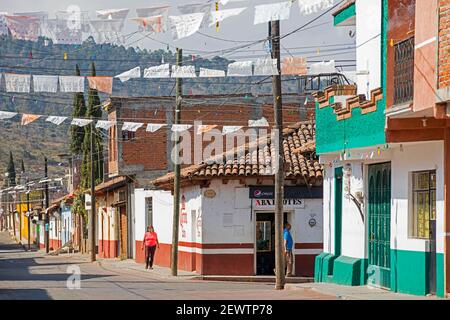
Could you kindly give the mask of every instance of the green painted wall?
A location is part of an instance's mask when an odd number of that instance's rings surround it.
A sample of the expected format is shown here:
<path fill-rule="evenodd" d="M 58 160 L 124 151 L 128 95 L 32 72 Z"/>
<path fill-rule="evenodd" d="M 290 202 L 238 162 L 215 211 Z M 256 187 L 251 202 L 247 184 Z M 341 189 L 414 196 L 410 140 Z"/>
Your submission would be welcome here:
<path fill-rule="evenodd" d="M 445 280 L 444 273 L 444 264 L 445 262 L 443 253 L 437 253 L 436 259 L 437 269 L 436 282 L 437 296 L 441 297 L 445 297 L 444 284 Z"/>
<path fill-rule="evenodd" d="M 334 17 L 334 26 L 337 26 L 346 20 L 356 15 L 356 6 L 354 2 L 353 4 L 346 9 L 341 12 Z"/>
<path fill-rule="evenodd" d="M 377 102 L 377 111 L 363 115 L 360 109 L 353 109 L 351 118 L 339 121 L 337 121 L 336 115 L 331 107 L 327 107 L 319 109 L 316 102 L 316 135 L 317 153 L 320 154 L 332 152 L 340 152 L 346 149 L 358 148 L 371 146 L 379 144 L 385 144 L 386 141 L 384 128 L 385 124 L 385 117 L 384 113 L 385 105 L 385 98 Z M 330 98 L 330 104 L 334 103 Z"/>
<path fill-rule="evenodd" d="M 316 103 L 316 137 L 317 153 L 320 154 L 332 152 L 340 152 L 347 149 L 367 147 L 379 144 L 385 144 L 386 140 L 384 128 L 385 124 L 385 117 L 384 112 L 386 104 L 385 94 L 383 99 L 377 102 L 377 111 L 368 114 L 362 115 L 360 108 L 352 110 L 352 116 L 348 119 L 338 121 L 332 108 L 328 107 L 318 109 L 318 103 Z M 388 0 L 382 0 L 382 16 L 381 49 L 381 82 L 383 93 L 386 92 L 386 63 L 387 59 L 386 55 L 387 51 L 388 4 Z M 329 100 L 329 104 L 335 103 L 333 97 Z"/>
<path fill-rule="evenodd" d="M 343 256 L 339 256 L 334 262 L 333 273 L 333 283 L 351 286 L 357 286 L 365 284 L 365 268 L 367 265 L 366 259 L 360 259 Z"/>
<path fill-rule="evenodd" d="M 391 290 L 395 292 L 417 295 L 424 295 L 428 294 L 428 273 L 429 267 L 427 262 L 429 257 L 429 252 L 410 251 L 402 250 L 391 250 Z M 442 253 L 438 253 L 436 257 L 436 289 L 437 295 L 443 297 L 444 295 L 444 256 Z"/>

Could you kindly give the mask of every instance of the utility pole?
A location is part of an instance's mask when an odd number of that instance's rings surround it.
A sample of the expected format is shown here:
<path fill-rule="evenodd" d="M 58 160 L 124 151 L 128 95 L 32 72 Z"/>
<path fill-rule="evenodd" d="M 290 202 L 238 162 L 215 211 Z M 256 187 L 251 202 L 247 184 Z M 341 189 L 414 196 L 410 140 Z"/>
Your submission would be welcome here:
<path fill-rule="evenodd" d="M 180 205 L 180 174 L 179 151 L 179 139 L 178 132 L 175 131 L 173 134 L 175 135 L 175 142 L 174 149 L 175 147 L 174 158 L 174 184 L 173 197 L 174 201 L 173 214 L 172 245 L 171 260 L 171 272 L 172 276 L 177 276 L 178 250 L 179 221 Z M 174 124 L 180 124 L 181 116 L 182 92 L 182 78 L 176 78 L 176 103 Z M 181 67 L 182 63 L 182 49 L 177 48 L 176 65 Z"/>
<path fill-rule="evenodd" d="M 95 181 L 94 158 L 94 141 L 93 136 L 94 126 L 94 122 L 91 122 L 90 133 L 90 162 L 91 184 L 91 209 L 89 213 L 89 224 L 88 237 L 90 241 L 90 261 L 92 262 L 96 261 L 96 251 L 95 230 L 96 217 L 95 210 L 96 212 L 95 201 Z"/>
<path fill-rule="evenodd" d="M 282 148 L 283 142 L 282 98 L 280 64 L 280 21 L 270 21 L 270 38 L 272 50 L 272 58 L 277 60 L 277 66 L 278 74 L 273 76 L 272 81 L 273 85 L 274 107 L 275 129 L 277 133 L 278 143 L 277 154 L 275 178 L 275 256 L 276 284 L 275 289 L 280 290 L 284 290 L 285 280 L 285 260 L 283 246 L 283 226 L 284 210 L 283 206 L 284 188 L 284 164 Z"/>
<path fill-rule="evenodd" d="M 45 215 L 45 221 L 44 225 L 45 231 L 45 241 L 44 239 L 46 253 L 49 253 L 49 205 L 49 196 L 48 175 L 48 164 L 47 157 L 45 157 L 45 208 L 46 206 Z"/>

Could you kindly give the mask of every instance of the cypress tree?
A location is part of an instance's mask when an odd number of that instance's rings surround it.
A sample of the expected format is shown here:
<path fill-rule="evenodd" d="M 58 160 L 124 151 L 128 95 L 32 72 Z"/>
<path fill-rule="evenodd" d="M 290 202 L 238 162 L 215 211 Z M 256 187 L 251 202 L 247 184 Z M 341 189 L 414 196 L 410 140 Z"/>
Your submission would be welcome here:
<path fill-rule="evenodd" d="M 95 185 L 103 181 L 103 141 L 99 129 L 93 128 L 93 138 L 94 142 L 93 145 L 94 163 L 93 161 L 95 176 Z M 89 188 L 91 183 L 91 178 L 90 145 L 91 125 L 84 127 L 85 132 L 84 136 L 83 147 L 82 180 L 82 187 Z M 97 90 L 89 88 L 88 95 L 88 105 L 85 116 L 87 118 L 91 118 L 98 119 L 102 117 L 102 111 L 100 98 Z M 91 76 L 96 76 L 95 64 L 91 63 Z"/>
<path fill-rule="evenodd" d="M 7 168 L 7 175 L 8 175 L 5 180 L 5 187 L 11 187 L 16 186 L 16 175 L 14 162 L 12 153 L 10 150 L 9 158 L 9 162 Z"/>
<path fill-rule="evenodd" d="M 83 150 L 83 145 L 85 130 L 84 128 L 76 126 L 71 126 L 70 131 L 71 135 L 70 148 L 71 153 L 75 155 L 81 155 Z M 86 108 L 84 96 L 83 92 L 75 93 L 73 101 L 73 107 L 72 118 L 83 118 L 86 113 Z M 76 66 L 76 76 L 81 76 L 80 70 L 78 64 Z"/>

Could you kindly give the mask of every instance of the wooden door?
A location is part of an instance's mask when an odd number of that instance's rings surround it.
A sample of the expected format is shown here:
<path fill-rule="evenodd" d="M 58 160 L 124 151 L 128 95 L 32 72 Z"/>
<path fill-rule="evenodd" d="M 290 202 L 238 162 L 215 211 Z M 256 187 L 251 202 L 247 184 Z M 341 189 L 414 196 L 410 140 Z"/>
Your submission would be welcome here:
<path fill-rule="evenodd" d="M 128 224 L 126 212 L 126 207 L 124 206 L 120 206 L 119 208 L 120 222 L 120 258 L 123 259 L 127 259 L 127 247 L 128 239 L 127 241 L 128 228 Z"/>

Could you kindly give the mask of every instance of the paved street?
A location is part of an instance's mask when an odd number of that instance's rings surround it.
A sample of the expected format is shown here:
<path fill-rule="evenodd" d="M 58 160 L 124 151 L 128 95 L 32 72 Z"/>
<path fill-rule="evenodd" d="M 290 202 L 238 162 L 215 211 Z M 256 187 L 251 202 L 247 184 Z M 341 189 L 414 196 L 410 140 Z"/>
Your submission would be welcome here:
<path fill-rule="evenodd" d="M 144 271 L 126 268 L 120 268 L 113 263 L 90 263 L 82 256 L 77 254 L 73 255 L 48 256 L 40 252 L 27 252 L 19 245 L 14 243 L 8 233 L 0 232 L 0 300 L 9 299 L 114 299 L 122 300 L 131 299 L 254 299 L 264 300 L 285 299 L 330 299 L 335 297 L 319 293 L 310 288 L 280 291 L 275 291 L 272 284 L 221 282 L 214 282 L 197 280 L 175 279 L 154 274 Z M 70 275 L 66 270 L 73 265 L 79 266 L 81 273 L 81 289 L 67 289 L 67 280 Z"/>

